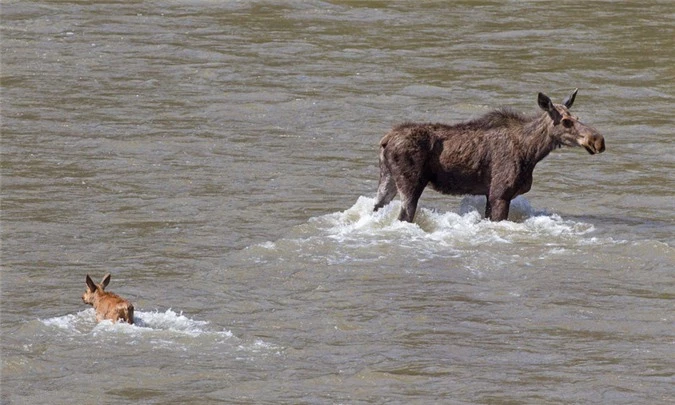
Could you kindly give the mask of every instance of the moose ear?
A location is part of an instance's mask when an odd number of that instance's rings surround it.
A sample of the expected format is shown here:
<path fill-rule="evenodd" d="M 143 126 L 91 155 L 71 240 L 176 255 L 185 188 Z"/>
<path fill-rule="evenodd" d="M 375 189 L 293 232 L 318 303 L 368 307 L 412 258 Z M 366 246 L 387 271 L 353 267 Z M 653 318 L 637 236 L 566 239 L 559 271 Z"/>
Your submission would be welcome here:
<path fill-rule="evenodd" d="M 96 291 L 97 287 L 95 283 L 93 281 L 87 273 L 86 278 L 86 285 L 88 286 L 89 290 L 93 292 Z"/>
<path fill-rule="evenodd" d="M 538 98 L 538 103 L 541 109 L 547 112 L 552 120 L 554 125 L 558 125 L 562 117 L 558 110 L 554 106 L 550 98 L 543 93 L 539 93 Z"/>
<path fill-rule="evenodd" d="M 111 279 L 111 274 L 107 273 L 103 278 L 101 282 L 101 286 L 104 288 L 108 285 Z"/>
<path fill-rule="evenodd" d="M 571 108 L 574 102 L 576 95 L 578 91 L 578 88 L 574 88 L 576 89 L 570 93 L 563 101 L 562 104 L 569 109 L 570 108 Z"/>
<path fill-rule="evenodd" d="M 549 112 L 554 109 L 553 104 L 550 98 L 544 94 L 540 92 L 538 95 L 538 104 L 541 109 L 545 111 Z"/>

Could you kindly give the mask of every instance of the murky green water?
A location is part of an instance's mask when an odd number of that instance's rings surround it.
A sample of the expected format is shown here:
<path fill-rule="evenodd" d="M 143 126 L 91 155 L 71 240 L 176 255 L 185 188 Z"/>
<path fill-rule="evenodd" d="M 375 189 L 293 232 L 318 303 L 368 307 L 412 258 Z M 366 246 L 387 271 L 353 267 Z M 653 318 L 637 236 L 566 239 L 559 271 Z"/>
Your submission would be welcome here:
<path fill-rule="evenodd" d="M 496 404 L 517 403 L 652 404 L 673 401 L 675 266 L 673 102 L 675 98 L 675 10 L 671 2 L 369 2 L 272 1 L 68 2 L 5 1 L 2 5 L 2 275 L 2 404 L 69 403 L 411 403 Z M 481 201 L 424 193 L 415 226 L 395 221 L 398 201 L 374 216 L 371 211 L 377 184 L 377 143 L 390 126 L 405 120 L 454 122 L 475 117 L 501 104 L 532 112 L 539 90 L 558 100 L 578 86 L 575 113 L 606 135 L 607 152 L 591 157 L 581 149 L 556 151 L 537 166 L 532 191 L 516 203 L 514 221 L 492 224 L 474 213 Z M 80 301 L 86 273 L 98 278 L 112 272 L 111 290 L 130 299 L 136 306 L 137 326 L 95 324 L 93 312 Z"/>

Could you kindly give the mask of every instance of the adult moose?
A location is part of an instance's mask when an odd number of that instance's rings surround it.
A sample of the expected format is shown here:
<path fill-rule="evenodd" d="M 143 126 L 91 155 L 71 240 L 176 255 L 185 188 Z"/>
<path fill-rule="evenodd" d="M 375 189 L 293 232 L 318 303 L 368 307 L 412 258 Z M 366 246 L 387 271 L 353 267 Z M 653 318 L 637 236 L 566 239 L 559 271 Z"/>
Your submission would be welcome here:
<path fill-rule="evenodd" d="M 582 123 L 569 112 L 577 93 L 577 88 L 559 104 L 554 104 L 549 97 L 542 93 L 538 93 L 538 105 L 545 112 L 532 116 L 526 116 L 507 108 L 497 109 L 477 119 L 453 125 L 418 123 L 406 123 L 396 126 L 381 139 L 379 156 L 380 176 L 374 212 L 387 204 L 395 197 L 397 190 L 402 203 L 398 220 L 413 222 L 418 201 L 423 191 L 428 184 L 441 193 L 459 195 L 468 194 L 487 196 L 485 217 L 494 221 L 507 220 L 511 199 L 530 190 L 534 166 L 556 148 L 564 146 L 582 146 L 591 154 L 600 153 L 605 150 L 604 138 L 597 130 Z"/>

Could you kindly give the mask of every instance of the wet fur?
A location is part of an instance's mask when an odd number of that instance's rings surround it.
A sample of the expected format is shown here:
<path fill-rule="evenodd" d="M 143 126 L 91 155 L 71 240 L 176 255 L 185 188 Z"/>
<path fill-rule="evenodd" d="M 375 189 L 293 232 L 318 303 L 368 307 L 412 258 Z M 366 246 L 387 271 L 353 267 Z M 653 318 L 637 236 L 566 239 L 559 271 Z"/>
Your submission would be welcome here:
<path fill-rule="evenodd" d="M 85 280 L 87 288 L 82 297 L 84 303 L 93 305 L 96 312 L 96 318 L 97 322 L 104 320 L 111 320 L 114 322 L 121 320 L 130 324 L 134 324 L 134 307 L 130 302 L 122 298 L 116 294 L 104 291 L 105 288 L 110 281 L 110 274 L 106 274 L 99 285 L 94 283 L 88 274 Z"/>
<path fill-rule="evenodd" d="M 576 95 L 576 90 L 564 100 L 562 105 L 554 105 L 547 96 L 540 93 L 538 101 L 543 113 L 527 116 L 506 108 L 494 110 L 477 119 L 453 125 L 425 123 L 404 123 L 393 128 L 380 140 L 380 180 L 374 211 L 387 204 L 398 194 L 403 202 L 398 219 L 412 222 L 420 196 L 427 185 L 444 194 L 466 195 L 485 195 L 487 199 L 485 216 L 493 220 L 507 220 L 510 200 L 529 191 L 532 184 L 532 176 L 535 165 L 556 148 L 563 146 L 583 146 L 591 155 L 605 150 L 604 139 L 595 129 L 580 122 L 568 112 Z"/>

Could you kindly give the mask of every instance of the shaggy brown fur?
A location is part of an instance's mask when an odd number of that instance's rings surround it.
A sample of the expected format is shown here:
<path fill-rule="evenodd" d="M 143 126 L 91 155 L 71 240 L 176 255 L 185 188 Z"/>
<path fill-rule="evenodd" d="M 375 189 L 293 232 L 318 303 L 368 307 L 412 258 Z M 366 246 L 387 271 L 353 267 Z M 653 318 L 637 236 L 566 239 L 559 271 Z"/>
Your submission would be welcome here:
<path fill-rule="evenodd" d="M 380 143 L 380 178 L 374 211 L 389 203 L 398 193 L 402 203 L 399 220 L 413 222 L 419 197 L 427 185 L 442 193 L 459 195 L 468 194 L 487 196 L 485 217 L 497 221 L 507 219 L 511 200 L 518 195 L 528 192 L 532 184 L 532 176 L 535 165 L 557 147 L 583 146 L 590 154 L 600 153 L 605 150 L 604 138 L 597 130 L 582 123 L 569 112 L 577 92 L 576 88 L 561 104 L 553 104 L 549 97 L 542 93 L 538 94 L 538 105 L 545 113 L 533 116 L 526 116 L 507 109 L 498 109 L 474 120 L 454 125 L 418 123 L 405 123 L 395 127 L 383 137 Z"/>
<path fill-rule="evenodd" d="M 95 284 L 92 280 L 89 275 L 86 275 L 86 281 L 87 289 L 82 297 L 84 303 L 93 305 L 96 312 L 96 318 L 97 322 L 107 319 L 114 321 L 121 320 L 133 325 L 134 309 L 132 304 L 128 301 L 115 294 L 103 291 L 109 283 L 112 275 L 105 275 L 100 284 Z"/>

